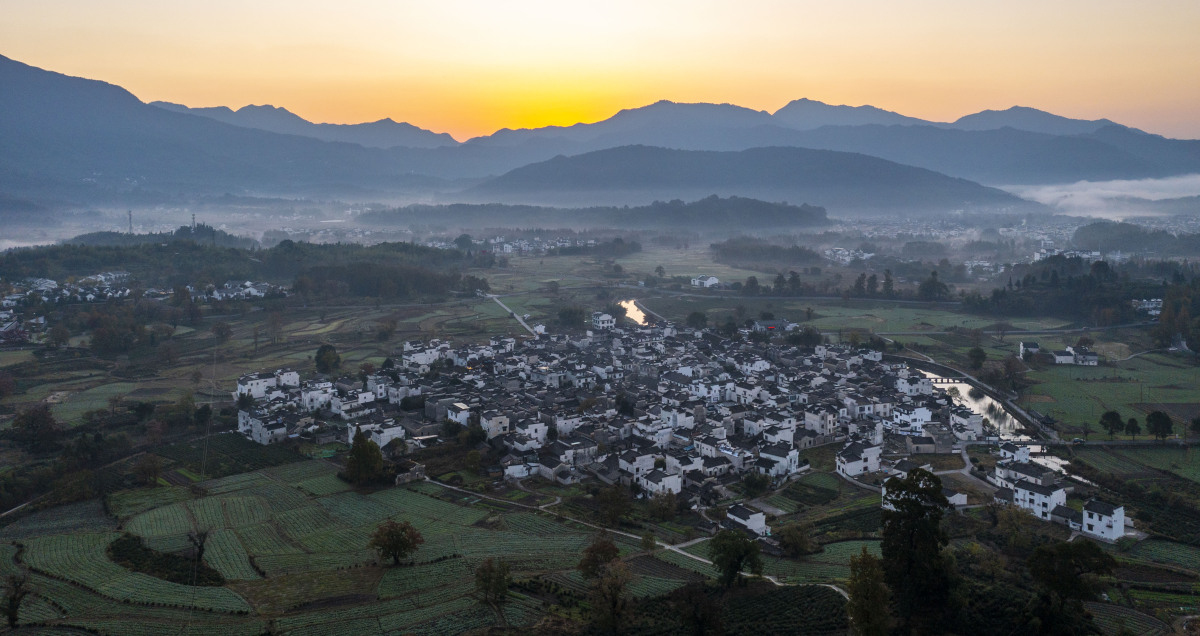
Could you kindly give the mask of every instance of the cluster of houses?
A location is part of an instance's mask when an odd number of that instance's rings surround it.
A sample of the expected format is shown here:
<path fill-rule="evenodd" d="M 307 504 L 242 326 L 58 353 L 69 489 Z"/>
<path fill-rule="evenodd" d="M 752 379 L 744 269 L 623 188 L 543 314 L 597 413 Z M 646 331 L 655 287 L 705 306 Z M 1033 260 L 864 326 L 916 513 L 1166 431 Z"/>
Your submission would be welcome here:
<path fill-rule="evenodd" d="M 1131 306 L 1138 311 L 1144 312 L 1150 316 L 1156 318 L 1161 314 L 1163 305 L 1163 298 L 1152 298 L 1150 299 L 1135 299 L 1131 301 Z"/>
<path fill-rule="evenodd" d="M 121 270 L 96 274 L 78 279 L 70 279 L 61 283 L 52 279 L 38 278 L 30 278 L 13 284 L 12 292 L 0 300 L 0 307 L 13 308 L 35 297 L 45 303 L 54 303 L 103 302 L 111 299 L 128 297 L 131 292 L 126 283 L 130 274 Z"/>
<path fill-rule="evenodd" d="M 560 237 L 508 238 L 502 235 L 499 235 L 485 239 L 476 239 L 472 242 L 481 250 L 489 250 L 497 254 L 509 254 L 530 255 L 545 254 L 551 250 L 575 247 L 594 247 L 599 244 L 598 240 L 593 238 L 589 239 L 576 237 Z M 426 246 L 442 249 L 456 249 L 456 244 L 450 241 L 441 240 L 426 241 Z"/>
<path fill-rule="evenodd" d="M 875 255 L 858 249 L 850 249 L 838 247 L 833 247 L 825 250 L 823 254 L 829 260 L 844 266 L 847 266 L 856 261 L 864 261 L 871 258 Z"/>
<path fill-rule="evenodd" d="M 1099 366 L 1099 354 L 1084 346 L 1067 346 L 1064 350 L 1044 351 L 1037 342 L 1020 342 L 1019 347 L 1019 356 L 1023 358 L 1028 354 L 1035 355 L 1046 353 L 1052 357 L 1055 365 Z"/>
<path fill-rule="evenodd" d="M 1039 519 L 1064 525 L 1087 536 L 1114 543 L 1125 535 L 1125 508 L 1094 498 L 1084 503 L 1081 511 L 1067 506 L 1068 487 L 1061 482 L 1056 472 L 1044 466 L 1031 462 L 1029 447 L 1006 443 L 999 448 L 1000 460 L 986 478 L 997 487 L 995 501 L 1004 505 L 1012 505 L 1026 510 Z"/>
<path fill-rule="evenodd" d="M 635 486 L 648 496 L 670 493 L 690 505 L 705 507 L 732 495 L 727 488 L 748 473 L 759 473 L 781 482 L 808 469 L 799 451 L 817 445 L 846 441 L 860 450 L 858 461 L 839 454 L 838 471 L 854 473 L 854 461 L 876 462 L 885 431 L 904 436 L 918 452 L 934 445 L 922 430 L 933 418 L 961 418 L 963 439 L 975 439 L 984 434 L 981 418 L 966 413 L 926 378 L 903 363 L 885 362 L 878 351 L 826 345 L 809 348 L 732 341 L 705 330 L 680 330 L 669 323 L 648 327 L 609 326 L 579 335 L 552 335 L 520 340 L 498 337 L 481 344 L 455 346 L 443 340 L 406 342 L 380 372 L 364 378 L 302 380 L 294 370 L 250 374 L 240 378 L 233 396 L 240 399 L 239 431 L 266 445 L 289 439 L 348 443 L 359 429 L 384 450 L 440 444 L 447 420 L 465 427 L 478 426 L 499 459 L 491 473 L 515 479 L 537 476 L 566 485 L 588 479 Z M 761 535 L 769 533 L 760 512 L 731 510 L 726 520 Z M 610 324 L 601 313 L 593 320 Z"/>

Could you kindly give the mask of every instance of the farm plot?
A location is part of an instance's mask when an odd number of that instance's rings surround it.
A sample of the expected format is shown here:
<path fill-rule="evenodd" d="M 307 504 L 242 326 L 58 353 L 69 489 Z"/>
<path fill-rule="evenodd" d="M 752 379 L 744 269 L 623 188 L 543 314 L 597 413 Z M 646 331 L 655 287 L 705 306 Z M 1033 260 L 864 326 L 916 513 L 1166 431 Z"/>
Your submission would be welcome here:
<path fill-rule="evenodd" d="M 184 535 L 194 530 L 194 525 L 188 509 L 184 503 L 175 503 L 142 513 L 130 519 L 125 525 L 125 530 L 143 537 L 158 537 L 174 535 Z"/>
<path fill-rule="evenodd" d="M 1119 455 L 1153 468 L 1170 472 L 1200 484 L 1200 452 L 1187 448 L 1175 448 L 1164 447 L 1160 448 L 1130 448 L 1118 450 Z"/>
<path fill-rule="evenodd" d="M 415 591 L 455 584 L 473 577 L 473 572 L 464 559 L 461 558 L 403 568 L 389 568 L 384 574 L 378 586 L 378 598 L 387 598 L 403 596 Z"/>
<path fill-rule="evenodd" d="M 269 555 L 275 555 L 298 554 L 304 551 L 289 541 L 284 534 L 280 531 L 275 523 L 266 523 L 239 529 L 236 533 L 249 554 L 258 557 Z"/>
<path fill-rule="evenodd" d="M 256 556 L 254 562 L 270 577 L 289 574 L 335 570 L 370 564 L 375 562 L 375 553 L 364 549 L 358 551 L 338 553 L 310 554 L 303 553 Z"/>
<path fill-rule="evenodd" d="M 338 494 L 317 499 L 317 502 L 333 516 L 349 526 L 356 526 L 377 523 L 388 517 L 392 509 L 378 500 L 352 492 L 343 492 Z"/>
<path fill-rule="evenodd" d="M 1139 463 L 1103 448 L 1077 448 L 1075 452 L 1076 457 L 1096 469 L 1113 476 L 1122 477 L 1148 474 L 1146 468 Z"/>
<path fill-rule="evenodd" d="M 333 474 L 327 474 L 297 482 L 296 486 L 300 489 L 314 496 L 324 496 L 346 491 L 350 489 L 350 485 L 343 481 Z"/>
<path fill-rule="evenodd" d="M 1130 633 L 1148 636 L 1156 636 L 1166 633 L 1169 628 L 1167 624 L 1153 617 L 1123 606 L 1108 603 L 1092 602 L 1085 602 L 1085 607 L 1093 616 L 1096 624 L 1105 636 L 1116 636 L 1123 633 Z"/>
<path fill-rule="evenodd" d="M 279 526 L 291 539 L 296 540 L 308 535 L 329 530 L 346 527 L 319 505 L 311 504 L 274 516 Z"/>
<path fill-rule="evenodd" d="M 1137 543 L 1128 553 L 1129 557 L 1171 565 L 1193 571 L 1200 572 L 1200 548 L 1164 540 L 1152 539 Z"/>
<path fill-rule="evenodd" d="M 119 536 L 115 533 L 96 533 L 52 536 L 25 540 L 24 560 L 31 568 L 49 575 L 77 583 L 113 599 L 132 603 L 181 607 L 193 607 L 228 613 L 248 612 L 250 608 L 246 601 L 230 590 L 220 587 L 193 587 L 172 583 L 142 574 L 130 572 L 110 561 L 105 552 L 108 545 Z"/>
<path fill-rule="evenodd" d="M 122 519 L 163 506 L 191 499 L 192 495 L 187 488 L 172 486 L 120 491 L 108 496 L 108 508 L 112 514 Z"/>
<path fill-rule="evenodd" d="M 461 526 L 471 526 L 487 516 L 489 512 L 483 509 L 462 506 L 443 501 L 427 495 L 399 488 L 392 488 L 372 494 L 368 497 L 385 505 L 396 514 L 407 518 L 416 517 Z"/>
<path fill-rule="evenodd" d="M 102 503 L 98 500 L 56 507 L 36 512 L 21 518 L 0 530 L 0 538 L 9 540 L 60 534 L 83 532 L 102 532 L 116 529 L 116 522 L 104 512 Z"/>
<path fill-rule="evenodd" d="M 204 559 L 207 564 L 217 570 L 228 580 L 256 580 L 261 578 L 249 562 L 249 555 L 234 531 L 222 529 L 215 532 L 209 537 L 204 554 Z"/>

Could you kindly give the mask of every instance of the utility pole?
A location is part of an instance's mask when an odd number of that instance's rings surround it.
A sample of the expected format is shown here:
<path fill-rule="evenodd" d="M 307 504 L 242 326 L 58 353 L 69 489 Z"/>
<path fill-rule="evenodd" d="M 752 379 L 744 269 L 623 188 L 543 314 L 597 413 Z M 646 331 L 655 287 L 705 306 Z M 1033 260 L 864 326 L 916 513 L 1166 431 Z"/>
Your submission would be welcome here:
<path fill-rule="evenodd" d="M 128 218 L 128 232 L 131 236 L 133 234 L 132 215 L 132 210 L 127 210 Z"/>
<path fill-rule="evenodd" d="M 191 228 L 194 234 L 194 232 L 196 227 L 195 214 L 196 213 L 192 213 L 191 216 L 192 223 L 191 224 Z"/>

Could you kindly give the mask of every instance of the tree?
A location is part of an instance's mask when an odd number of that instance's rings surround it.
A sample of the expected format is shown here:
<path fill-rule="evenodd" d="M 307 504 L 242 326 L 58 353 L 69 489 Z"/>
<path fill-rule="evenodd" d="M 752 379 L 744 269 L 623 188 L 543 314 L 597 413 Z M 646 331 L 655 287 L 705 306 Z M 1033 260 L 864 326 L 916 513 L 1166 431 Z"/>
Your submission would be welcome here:
<path fill-rule="evenodd" d="M 882 550 L 885 581 L 893 593 L 896 612 L 905 633 L 936 633 L 942 630 L 942 624 L 954 609 L 952 601 L 953 581 L 949 563 L 941 552 L 949 540 L 941 525 L 942 518 L 949 505 L 942 491 L 942 482 L 936 475 L 922 469 L 914 469 L 903 479 L 892 478 L 888 481 L 882 512 L 883 532 Z"/>
<path fill-rule="evenodd" d="M 651 551 L 657 549 L 657 541 L 653 532 L 647 531 L 642 537 L 639 544 L 640 548 L 645 551 Z"/>
<path fill-rule="evenodd" d="M 464 457 L 463 464 L 465 469 L 473 473 L 479 473 L 481 465 L 481 456 L 478 450 L 470 450 Z"/>
<path fill-rule="evenodd" d="M 375 442 L 367 438 L 360 428 L 357 428 L 352 441 L 352 447 L 346 465 L 346 475 L 348 480 L 359 485 L 370 483 L 379 479 L 383 473 L 383 460 L 381 450 Z"/>
<path fill-rule="evenodd" d="M 874 296 L 878 293 L 879 283 L 878 276 L 873 273 L 866 279 L 866 290 L 868 295 Z"/>
<path fill-rule="evenodd" d="M 687 316 L 686 321 L 687 326 L 696 329 L 704 329 L 707 325 L 707 317 L 705 313 L 700 311 L 693 311 Z"/>
<path fill-rule="evenodd" d="M 680 619 L 687 632 L 699 636 L 724 633 L 721 613 L 722 607 L 720 602 L 714 602 L 707 592 L 707 587 L 701 583 L 692 583 L 684 587 L 674 594 L 671 606 L 675 613 Z"/>
<path fill-rule="evenodd" d="M 850 574 L 846 588 L 849 598 L 846 609 L 852 631 L 859 636 L 885 636 L 891 629 L 892 618 L 886 609 L 890 602 L 890 592 L 884 581 L 884 571 L 880 559 L 872 555 L 864 545 L 860 554 L 850 558 Z"/>
<path fill-rule="evenodd" d="M 1102 587 L 1096 577 L 1111 574 L 1117 560 L 1090 541 L 1079 540 L 1040 546 L 1035 549 L 1028 561 L 1028 567 L 1033 578 L 1055 597 L 1060 608 L 1067 601 L 1079 602 L 1093 599 Z"/>
<path fill-rule="evenodd" d="M 335 347 L 331 344 L 321 344 L 314 357 L 317 371 L 323 374 L 332 374 L 340 367 L 341 359 Z"/>
<path fill-rule="evenodd" d="M 678 510 L 678 500 L 675 494 L 671 492 L 664 492 L 653 495 L 650 499 L 649 506 L 651 515 L 656 519 L 660 521 L 670 521 L 675 518 Z"/>
<path fill-rule="evenodd" d="M 1200 436 L 1200 416 L 1199 416 L 1192 419 L 1190 423 L 1190 429 L 1193 434 Z"/>
<path fill-rule="evenodd" d="M 1129 418 L 1125 425 L 1125 433 L 1130 436 L 1131 441 L 1137 434 L 1138 436 L 1141 432 L 1141 428 L 1136 418 Z"/>
<path fill-rule="evenodd" d="M 949 295 L 949 289 L 947 285 L 939 280 L 937 270 L 931 271 L 929 278 L 921 282 L 918 287 L 918 295 L 920 299 L 929 301 L 940 300 Z"/>
<path fill-rule="evenodd" d="M 1150 413 L 1146 417 L 1146 422 L 1147 432 L 1153 435 L 1161 441 L 1165 439 L 1173 434 L 1173 423 L 1169 415 L 1165 412 L 1156 410 Z"/>
<path fill-rule="evenodd" d="M 368 547 L 377 551 L 382 559 L 391 558 L 394 566 L 399 564 L 400 560 L 406 558 L 415 552 L 420 545 L 424 543 L 424 539 L 417 530 L 408 521 L 398 522 L 389 519 L 380 524 L 376 529 L 369 540 Z"/>
<path fill-rule="evenodd" d="M 162 467 L 162 461 L 155 455 L 146 452 L 139 460 L 135 467 L 135 471 L 146 485 L 152 487 L 157 486 Z"/>
<path fill-rule="evenodd" d="M 6 602 L 6 616 L 8 624 L 10 628 L 16 628 L 19 622 L 19 617 L 20 607 L 25 597 L 29 595 L 31 591 L 28 586 L 28 580 L 26 576 L 20 572 L 16 574 L 10 574 L 7 578 L 5 590 Z"/>
<path fill-rule="evenodd" d="M 236 405 L 239 410 L 248 411 L 254 407 L 255 403 L 255 398 L 249 393 L 240 393 L 236 401 Z"/>
<path fill-rule="evenodd" d="M 223 322 L 218 322 L 212 326 L 211 331 L 219 343 L 224 343 L 228 341 L 232 334 L 232 328 L 228 323 L 221 321 Z"/>
<path fill-rule="evenodd" d="M 71 336 L 69 330 L 63 325 L 59 324 L 50 329 L 48 336 L 50 344 L 56 347 L 61 347 L 69 342 Z"/>
<path fill-rule="evenodd" d="M 884 271 L 884 278 L 882 286 L 882 292 L 885 297 L 892 297 L 894 294 L 894 282 L 891 270 L 889 269 Z"/>
<path fill-rule="evenodd" d="M 48 405 L 43 402 L 22 412 L 13 420 L 12 427 L 16 439 L 28 445 L 32 451 L 39 452 L 49 450 L 55 447 L 62 432 L 62 426 L 53 415 Z"/>
<path fill-rule="evenodd" d="M 819 548 L 811 538 L 811 526 L 807 524 L 791 524 L 784 527 L 775 533 L 781 548 L 787 556 L 795 558 L 818 551 Z"/>
<path fill-rule="evenodd" d="M 968 351 L 967 355 L 971 369 L 980 369 L 987 358 L 987 353 L 980 347 L 976 346 Z"/>
<path fill-rule="evenodd" d="M 596 579 L 602 574 L 603 568 L 613 561 L 619 558 L 620 552 L 608 533 L 602 530 L 584 550 L 582 558 L 577 567 L 585 579 Z"/>
<path fill-rule="evenodd" d="M 1119 412 L 1113 410 L 1109 410 L 1102 414 L 1099 422 L 1101 427 L 1109 433 L 1111 440 L 1115 435 L 1124 431 L 1125 427 L 1125 423 Z"/>
<path fill-rule="evenodd" d="M 475 579 L 476 589 L 486 604 L 496 605 L 507 600 L 508 589 L 511 583 L 510 568 L 508 564 L 501 560 L 487 557 L 475 570 Z"/>
<path fill-rule="evenodd" d="M 743 295 L 750 296 L 758 295 L 760 288 L 759 282 L 756 276 L 752 275 L 748 277 L 743 285 L 741 292 Z"/>
<path fill-rule="evenodd" d="M 206 529 L 190 532 L 187 534 L 188 542 L 192 544 L 196 563 L 202 563 L 207 542 L 210 535 L 210 531 Z"/>
<path fill-rule="evenodd" d="M 594 626 L 604 633 L 620 634 L 630 611 L 630 600 L 628 594 L 628 588 L 633 579 L 633 575 L 624 563 L 618 560 L 606 565 L 594 583 L 590 594 L 592 619 Z"/>
<path fill-rule="evenodd" d="M 472 238 L 469 234 L 463 233 L 454 239 L 454 245 L 463 251 L 467 251 L 473 247 L 473 242 Z"/>
<path fill-rule="evenodd" d="M 657 277 L 661 278 L 665 278 L 665 268 L 661 265 L 657 265 L 654 271 Z"/>
<path fill-rule="evenodd" d="M 720 573 L 718 581 L 727 588 L 736 583 L 744 583 L 741 570 L 748 569 L 755 575 L 761 575 L 763 566 L 759 545 L 742 532 L 733 530 L 721 530 L 709 541 L 709 554 L 714 566 Z"/>
<path fill-rule="evenodd" d="M 618 484 L 614 484 L 610 487 L 602 489 L 597 497 L 601 515 L 609 526 L 615 526 L 619 524 L 621 518 L 629 512 L 631 504 L 628 492 Z"/>
<path fill-rule="evenodd" d="M 746 496 L 750 498 L 755 498 L 761 495 L 766 491 L 770 484 L 770 479 L 767 475 L 760 473 L 752 473 L 745 476 L 741 481 L 743 490 Z"/>

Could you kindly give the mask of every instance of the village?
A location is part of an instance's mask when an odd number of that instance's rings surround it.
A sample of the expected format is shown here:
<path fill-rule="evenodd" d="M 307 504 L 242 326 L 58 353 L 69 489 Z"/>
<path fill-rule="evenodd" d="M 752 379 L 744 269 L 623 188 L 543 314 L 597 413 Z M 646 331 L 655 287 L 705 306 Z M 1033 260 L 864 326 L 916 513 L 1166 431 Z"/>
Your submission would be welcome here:
<path fill-rule="evenodd" d="M 485 344 L 455 346 L 444 340 L 407 341 L 380 368 L 348 377 L 320 376 L 304 379 L 291 369 L 244 375 L 237 381 L 238 431 L 261 445 L 298 441 L 319 445 L 334 442 L 350 444 L 359 430 L 392 458 L 450 441 L 446 431 L 475 429 L 499 462 L 484 469 L 497 479 L 520 480 L 535 476 L 563 486 L 587 481 L 628 486 L 643 497 L 671 494 L 689 508 L 700 510 L 737 497 L 737 485 L 748 475 L 762 475 L 777 489 L 810 470 L 802 450 L 829 445 L 836 447 L 836 474 L 862 488 L 886 493 L 887 481 L 930 466 L 909 458 L 961 454 L 967 467 L 957 472 L 971 484 L 972 495 L 947 488 L 943 495 L 959 510 L 991 504 L 1017 506 L 1043 521 L 1060 523 L 1088 536 L 1112 543 L 1126 535 L 1124 507 L 1089 499 L 1079 511 L 1065 504 L 1074 486 L 1053 469 L 1031 461 L 1029 443 L 1005 441 L 984 415 L 974 411 L 930 377 L 901 360 L 886 360 L 879 351 L 826 343 L 808 349 L 774 343 L 741 343 L 702 329 L 678 328 L 670 323 L 645 326 L 620 326 L 612 316 L 597 312 L 582 335 L 542 334 L 523 339 L 493 337 Z M 729 506 L 723 525 L 768 538 L 770 508 L 747 500 Z M 967 446 L 996 447 L 994 470 L 970 471 Z M 759 321 L 746 330 L 787 330 L 786 321 Z"/>

